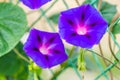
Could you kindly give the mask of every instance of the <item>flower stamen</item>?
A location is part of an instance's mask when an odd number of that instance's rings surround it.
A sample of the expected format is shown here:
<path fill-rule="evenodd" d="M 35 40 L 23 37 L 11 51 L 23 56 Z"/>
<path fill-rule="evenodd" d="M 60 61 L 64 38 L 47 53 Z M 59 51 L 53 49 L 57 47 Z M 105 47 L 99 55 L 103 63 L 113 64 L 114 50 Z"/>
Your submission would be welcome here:
<path fill-rule="evenodd" d="M 78 27 L 76 31 L 79 35 L 85 35 L 87 33 L 87 29 L 84 27 Z"/>
<path fill-rule="evenodd" d="M 44 45 L 40 47 L 39 50 L 43 55 L 48 55 L 49 52 L 47 48 L 46 49 L 46 45 L 45 47 Z"/>

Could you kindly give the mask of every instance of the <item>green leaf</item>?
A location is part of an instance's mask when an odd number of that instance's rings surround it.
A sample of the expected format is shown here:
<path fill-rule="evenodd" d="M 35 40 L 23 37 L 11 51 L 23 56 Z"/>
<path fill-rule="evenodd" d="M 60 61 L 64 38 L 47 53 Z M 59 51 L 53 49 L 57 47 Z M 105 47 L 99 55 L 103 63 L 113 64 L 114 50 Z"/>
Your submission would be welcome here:
<path fill-rule="evenodd" d="M 120 23 L 116 24 L 112 29 L 112 33 L 115 34 L 119 34 L 120 32 Z"/>
<path fill-rule="evenodd" d="M 115 15 L 117 11 L 116 6 L 117 5 L 113 5 L 106 2 L 103 2 L 101 6 L 100 11 L 103 16 L 107 21 L 109 23 L 109 25 Z"/>
<path fill-rule="evenodd" d="M 58 13 L 51 15 L 49 18 L 53 23 L 58 24 L 58 18 L 60 14 Z"/>
<path fill-rule="evenodd" d="M 6 80 L 5 76 L 4 75 L 0 75 L 0 80 Z"/>
<path fill-rule="evenodd" d="M 26 16 L 25 12 L 19 7 L 18 6 L 11 3 L 0 3 L 0 57 L 4 55 L 13 49 L 17 44 L 20 40 L 22 36 L 23 36 L 26 31 L 27 27 L 26 28 L 27 23 Z"/>
<path fill-rule="evenodd" d="M 17 55 L 16 54 L 14 51 L 10 51 L 12 52 L 8 52 L 10 53 L 5 55 L 1 57 L 0 58 L 0 74 L 3 75 L 7 76 L 8 77 L 13 78 L 13 80 L 27 80 L 28 74 L 28 63 L 23 60 Z M 28 58 L 25 54 L 23 50 L 22 51 L 23 46 L 20 42 L 17 46 L 18 47 L 15 47 L 21 54 L 22 55 L 27 58 Z"/>

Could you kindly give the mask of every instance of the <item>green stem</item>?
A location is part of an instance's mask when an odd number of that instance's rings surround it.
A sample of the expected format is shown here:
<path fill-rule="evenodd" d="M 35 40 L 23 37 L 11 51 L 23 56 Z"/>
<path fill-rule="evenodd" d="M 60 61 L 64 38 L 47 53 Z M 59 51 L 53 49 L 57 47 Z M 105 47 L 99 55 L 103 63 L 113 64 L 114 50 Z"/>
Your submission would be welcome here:
<path fill-rule="evenodd" d="M 30 28 L 34 26 L 42 17 L 44 14 L 41 14 L 30 26 Z M 54 5 L 58 0 L 56 0 L 48 7 L 50 8 L 48 8 L 43 12 L 46 13 L 54 6 Z"/>
<path fill-rule="evenodd" d="M 84 60 L 85 49 L 82 49 L 81 47 L 80 52 L 80 53 L 78 57 L 78 69 L 82 71 L 85 71 L 86 69 L 85 58 Z"/>
<path fill-rule="evenodd" d="M 120 21 L 120 17 L 112 24 L 111 24 L 107 30 L 109 34 L 109 38 L 108 36 L 109 40 L 109 44 L 110 42 L 110 35 L 112 39 L 116 45 L 119 49 L 120 51 L 120 46 L 118 42 L 117 42 L 115 37 L 114 36 L 111 31 L 112 31 L 112 27 L 114 26 Z M 117 61 L 119 61 L 116 56 L 115 56 L 113 52 L 112 53 L 112 54 L 116 60 Z M 110 46 L 110 49 L 112 52 L 111 48 Z M 109 45 L 111 46 L 110 43 Z"/>
<path fill-rule="evenodd" d="M 15 47 L 13 50 L 20 58 L 29 63 L 31 62 L 22 55 L 21 54 Z"/>
<path fill-rule="evenodd" d="M 69 67 L 67 66 L 65 66 L 65 67 L 58 71 L 59 72 L 54 73 L 54 76 L 49 80 L 56 80 L 59 75 L 65 70 Z"/>
<path fill-rule="evenodd" d="M 84 50 L 82 49 L 80 49 L 80 56 L 79 57 L 82 63 L 84 60 Z"/>
<path fill-rule="evenodd" d="M 115 26 L 120 20 L 120 16 L 114 23 L 109 26 L 110 31 L 112 28 L 111 27 Z"/>
<path fill-rule="evenodd" d="M 69 7 L 65 0 L 62 0 L 62 1 L 64 4 L 67 10 L 68 8 L 69 10 Z"/>
<path fill-rule="evenodd" d="M 118 42 L 116 40 L 114 36 L 109 29 L 108 27 L 108 30 L 107 30 L 112 39 L 116 45 L 119 49 L 120 51 L 120 46 Z M 112 54 L 116 60 L 116 61 L 120 61 L 119 60 L 114 54 Z"/>
<path fill-rule="evenodd" d="M 44 80 L 38 75 L 37 74 L 37 79 L 40 80 Z"/>
<path fill-rule="evenodd" d="M 94 3 L 96 3 L 100 0 L 91 0 L 93 1 L 89 4 L 94 5 L 96 4 Z"/>
<path fill-rule="evenodd" d="M 74 46 L 72 46 L 72 50 L 71 48 L 69 55 L 69 59 L 71 57 L 76 47 Z"/>
<path fill-rule="evenodd" d="M 77 68 L 70 59 L 68 61 L 70 62 L 67 64 L 70 64 L 79 78 L 81 80 L 82 80 L 82 78 Z M 69 57 L 69 59 L 72 55 L 76 47 L 74 46 L 73 46 L 70 52 Z M 73 61 L 74 61 L 74 60 L 73 59 Z"/>
<path fill-rule="evenodd" d="M 79 72 L 77 68 L 72 62 L 71 60 L 70 64 L 74 70 L 80 80 L 82 80 L 82 77 Z M 69 61 L 70 61 L 70 60 L 69 59 Z"/>
<path fill-rule="evenodd" d="M 104 56 L 104 54 L 103 53 L 101 44 L 99 42 L 99 46 L 98 44 L 101 56 L 105 57 Z M 113 80 L 113 77 L 111 69 L 109 72 L 110 74 L 111 80 Z M 108 65 L 104 58 L 102 58 L 106 66 Z M 108 79 L 108 77 L 109 76 L 105 75 L 106 79 Z M 102 66 L 101 65 L 101 67 L 102 67 Z"/>
<path fill-rule="evenodd" d="M 66 52 L 69 53 L 69 59 L 70 59 L 76 47 L 74 46 L 73 45 L 70 51 L 71 52 Z M 68 60 L 63 63 L 61 65 L 62 68 L 67 65 L 68 65 L 68 61 L 70 60 Z M 67 50 L 66 49 L 66 51 L 67 51 Z"/>
<path fill-rule="evenodd" d="M 38 80 L 37 77 L 36 73 L 34 73 L 34 80 Z"/>
<path fill-rule="evenodd" d="M 104 70 L 101 63 L 96 55 L 96 54 L 93 53 L 93 56 L 101 72 L 105 71 Z M 104 77 L 107 79 L 105 80 L 109 80 L 108 76 L 105 74 L 104 73 Z"/>
<path fill-rule="evenodd" d="M 105 74 L 114 67 L 117 63 L 118 62 L 115 62 L 109 66 L 101 73 L 93 80 L 98 80 L 99 78 Z"/>
<path fill-rule="evenodd" d="M 54 76 L 54 71 L 52 69 L 48 69 L 53 76 Z"/>
<path fill-rule="evenodd" d="M 71 59 L 68 59 L 67 63 L 65 63 L 65 65 L 61 68 L 62 69 L 57 72 L 53 74 L 55 75 L 49 80 L 53 80 L 57 79 L 57 78 L 63 71 L 67 69 L 67 68 L 72 66 L 72 67 L 76 73 L 80 80 L 82 80 L 82 78 L 75 64 L 72 64 L 76 62 L 77 58 L 76 56 L 71 62 Z"/>
<path fill-rule="evenodd" d="M 109 34 L 108 36 L 109 48 L 111 52 L 112 55 L 116 61 L 119 61 L 115 54 L 114 53 L 112 49 L 111 40 L 111 38 Z"/>
<path fill-rule="evenodd" d="M 103 58 L 107 61 L 112 64 L 114 64 L 112 61 L 104 57 L 92 50 L 88 49 L 86 50 L 97 55 L 98 56 L 102 57 Z M 116 64 L 115 66 L 119 71 L 120 69 Z"/>
<path fill-rule="evenodd" d="M 102 0 L 99 0 L 98 5 L 98 10 L 99 12 L 102 4 Z"/>
<path fill-rule="evenodd" d="M 78 0 L 75 0 L 75 1 L 79 7 L 80 4 Z"/>
<path fill-rule="evenodd" d="M 67 61 L 62 64 L 61 65 L 61 70 L 57 71 L 59 72 L 54 73 L 54 76 L 49 80 L 56 80 L 59 75 L 65 70 L 69 67 L 69 62 Z M 70 57 L 71 57 L 75 47 L 73 46 L 70 52 L 69 58 Z M 67 50 L 66 49 L 66 51 L 67 51 Z M 71 63 L 70 62 L 70 64 L 71 64 Z M 74 68 L 74 70 L 75 70 L 75 69 Z M 77 72 L 77 74 L 78 74 L 78 73 Z"/>
<path fill-rule="evenodd" d="M 114 56 L 114 51 L 112 50 L 111 39 L 110 35 L 108 35 L 108 41 L 109 45 L 108 43 L 110 51 L 112 54 Z M 114 58 L 115 58 L 116 57 L 114 57 Z"/>
<path fill-rule="evenodd" d="M 109 26 L 107 30 L 109 34 L 109 44 L 110 42 L 110 36 L 120 51 L 120 46 L 118 42 L 116 40 L 114 36 L 111 31 L 113 26 L 115 26 L 120 20 L 120 16 L 114 23 Z M 116 55 L 112 52 L 112 54 L 115 59 L 115 60 L 119 62 L 119 59 L 115 56 Z M 111 46 L 110 48 L 111 52 L 112 50 L 111 51 Z M 108 45 L 112 46 L 110 44 Z"/>
<path fill-rule="evenodd" d="M 48 18 L 45 14 L 45 11 L 42 9 L 40 9 L 40 10 L 43 15 L 41 16 L 45 16 L 44 17 L 47 21 L 49 25 L 52 30 L 52 31 L 56 31 L 52 24 Z"/>

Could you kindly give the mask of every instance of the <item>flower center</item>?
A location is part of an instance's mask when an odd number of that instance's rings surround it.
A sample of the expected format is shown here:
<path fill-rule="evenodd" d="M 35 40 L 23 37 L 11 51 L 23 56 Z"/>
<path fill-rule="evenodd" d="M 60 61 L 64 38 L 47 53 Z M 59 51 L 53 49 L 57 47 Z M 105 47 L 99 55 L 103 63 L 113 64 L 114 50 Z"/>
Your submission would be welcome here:
<path fill-rule="evenodd" d="M 87 33 L 87 29 L 84 27 L 78 27 L 77 30 L 76 30 L 79 35 L 85 35 Z"/>
<path fill-rule="evenodd" d="M 43 55 L 47 55 L 49 53 L 47 48 L 45 47 L 47 46 L 41 46 L 39 50 Z"/>

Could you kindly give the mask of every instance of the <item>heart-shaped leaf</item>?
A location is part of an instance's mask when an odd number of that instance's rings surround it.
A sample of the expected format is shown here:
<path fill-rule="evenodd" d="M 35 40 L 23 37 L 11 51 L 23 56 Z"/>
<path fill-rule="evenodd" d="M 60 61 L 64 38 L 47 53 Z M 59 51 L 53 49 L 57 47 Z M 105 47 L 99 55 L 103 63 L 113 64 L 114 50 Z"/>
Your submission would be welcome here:
<path fill-rule="evenodd" d="M 103 16 L 107 21 L 109 23 L 109 25 L 115 15 L 117 11 L 116 6 L 108 3 L 107 2 L 103 2 L 101 6 L 100 11 Z"/>
<path fill-rule="evenodd" d="M 18 6 L 11 3 L 0 3 L 0 56 L 1 56 L 7 53 L 13 49 L 17 44 L 18 43 L 25 32 L 27 28 L 26 26 L 27 24 L 26 15 L 24 11 L 19 7 Z"/>

